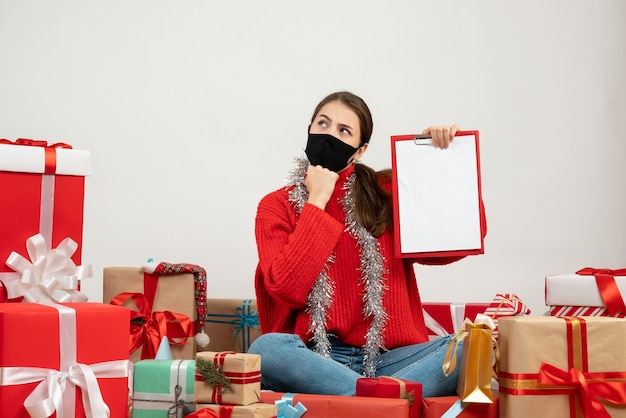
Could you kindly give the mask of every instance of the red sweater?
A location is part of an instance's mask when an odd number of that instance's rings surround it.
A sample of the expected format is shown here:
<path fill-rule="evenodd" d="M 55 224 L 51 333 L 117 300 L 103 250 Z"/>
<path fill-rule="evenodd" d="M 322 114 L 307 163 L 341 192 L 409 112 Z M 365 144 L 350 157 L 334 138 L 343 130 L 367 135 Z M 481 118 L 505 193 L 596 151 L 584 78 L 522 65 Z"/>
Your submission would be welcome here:
<path fill-rule="evenodd" d="M 288 199 L 288 191 L 283 188 L 269 194 L 262 199 L 258 207 L 255 230 L 259 259 L 255 277 L 255 286 L 261 329 L 263 333 L 274 332 L 295 333 L 308 343 L 312 335 L 308 332 L 310 316 L 305 312 L 307 297 L 331 253 L 335 252 L 335 262 L 330 265 L 329 274 L 335 285 L 334 303 L 327 316 L 327 331 L 349 345 L 362 347 L 371 321 L 364 319 L 363 309 L 359 251 L 356 241 L 345 229 L 345 215 L 340 200 L 345 192 L 341 189 L 354 168 L 349 168 L 340 173 L 333 195 L 324 210 L 306 202 L 299 217 Z M 393 252 L 393 230 L 389 228 L 378 239 L 387 271 L 385 283 L 387 287 L 383 301 L 385 312 L 389 315 L 384 332 L 384 342 L 387 349 L 424 342 L 428 340 L 421 307 L 421 303 L 413 268 L 414 261 L 426 264 L 446 264 L 461 258 L 449 258 L 420 260 L 395 258 Z"/>

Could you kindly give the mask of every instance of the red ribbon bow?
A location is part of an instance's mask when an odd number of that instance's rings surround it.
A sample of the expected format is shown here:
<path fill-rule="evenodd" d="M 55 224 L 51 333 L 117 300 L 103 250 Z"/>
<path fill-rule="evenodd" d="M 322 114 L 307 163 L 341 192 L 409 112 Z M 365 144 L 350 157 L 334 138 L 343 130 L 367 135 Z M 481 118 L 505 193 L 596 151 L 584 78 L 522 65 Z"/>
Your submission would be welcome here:
<path fill-rule="evenodd" d="M 170 311 L 156 312 L 152 312 L 152 304 L 148 300 L 145 295 L 141 293 L 123 292 L 114 297 L 110 304 L 122 306 L 131 298 L 139 310 L 131 312 L 131 324 L 130 353 L 134 352 L 143 345 L 141 359 L 154 359 L 163 336 L 167 336 L 168 340 L 170 344 L 185 344 L 188 338 L 193 335 L 192 323 L 188 316 L 183 314 L 174 313 Z M 174 339 L 183 339 L 178 342 Z"/>
<path fill-rule="evenodd" d="M 575 272 L 579 275 L 594 276 L 603 301 L 609 315 L 613 316 L 618 313 L 622 312 L 626 313 L 626 306 L 615 280 L 614 276 L 626 276 L 626 269 L 618 269 L 614 270 L 601 268 L 601 269 L 587 267 Z"/>
<path fill-rule="evenodd" d="M 542 363 L 539 372 L 539 383 L 546 385 L 552 385 L 567 386 L 577 391 L 584 416 L 590 418 L 611 418 L 611 416 L 598 399 L 616 405 L 622 405 L 626 404 L 626 382 L 623 381 L 625 373 L 615 373 L 589 372 L 585 373 L 575 368 L 571 368 L 567 371 L 546 363 Z M 622 381 L 610 381 L 613 379 L 621 377 Z"/>
<path fill-rule="evenodd" d="M 68 144 L 59 142 L 50 145 L 44 140 L 35 140 L 23 138 L 18 138 L 15 142 L 5 139 L 0 139 L 0 144 L 5 144 L 27 146 L 45 147 L 45 166 L 44 170 L 45 174 L 54 174 L 56 171 L 56 149 L 59 148 L 71 149 L 72 147 Z"/>

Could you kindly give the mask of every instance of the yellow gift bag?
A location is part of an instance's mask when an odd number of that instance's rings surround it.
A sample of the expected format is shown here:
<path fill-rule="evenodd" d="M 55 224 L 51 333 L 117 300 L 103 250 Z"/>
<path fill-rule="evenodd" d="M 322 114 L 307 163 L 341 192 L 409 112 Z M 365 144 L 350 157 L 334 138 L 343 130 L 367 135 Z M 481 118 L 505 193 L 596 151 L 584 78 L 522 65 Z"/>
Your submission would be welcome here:
<path fill-rule="evenodd" d="M 443 371 L 446 376 L 453 372 L 456 367 L 456 355 L 458 344 L 463 340 L 463 345 L 460 363 L 457 392 L 462 402 L 477 403 L 493 403 L 493 396 L 491 388 L 494 360 L 494 345 L 493 334 L 494 324 L 493 319 L 485 315 L 478 314 L 474 323 L 466 318 L 464 328 L 458 331 L 450 342 L 446 354 L 443 367 Z"/>

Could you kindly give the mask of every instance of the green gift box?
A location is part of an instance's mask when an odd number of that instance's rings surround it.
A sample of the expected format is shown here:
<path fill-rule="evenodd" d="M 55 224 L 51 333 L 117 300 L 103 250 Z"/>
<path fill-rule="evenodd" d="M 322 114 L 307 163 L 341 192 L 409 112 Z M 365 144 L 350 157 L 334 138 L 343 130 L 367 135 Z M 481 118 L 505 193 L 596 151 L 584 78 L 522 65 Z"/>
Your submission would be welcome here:
<path fill-rule="evenodd" d="M 168 418 L 173 417 L 182 418 L 188 413 L 195 411 L 196 406 L 193 400 L 194 390 L 195 360 L 171 360 L 149 359 L 138 361 L 134 366 L 133 418 Z"/>

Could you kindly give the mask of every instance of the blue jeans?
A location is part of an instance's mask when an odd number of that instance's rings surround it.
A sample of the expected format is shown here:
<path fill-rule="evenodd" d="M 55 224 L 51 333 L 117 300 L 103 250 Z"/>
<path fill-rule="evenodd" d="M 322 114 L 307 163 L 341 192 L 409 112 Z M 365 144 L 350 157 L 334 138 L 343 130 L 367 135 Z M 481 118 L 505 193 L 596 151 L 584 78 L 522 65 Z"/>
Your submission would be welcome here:
<path fill-rule="evenodd" d="M 351 347 L 331 338 L 332 347 L 331 358 L 326 358 L 314 352 L 297 335 L 280 333 L 268 333 L 257 338 L 248 349 L 248 353 L 261 355 L 262 388 L 280 392 L 292 392 L 351 396 L 355 395 L 357 379 L 361 378 L 363 355 L 360 347 Z M 379 357 L 379 365 L 376 372 L 376 376 L 389 376 L 422 383 L 423 397 L 455 395 L 458 377 L 458 368 L 446 378 L 442 371 L 442 366 L 446 350 L 452 336 L 446 336 L 436 340 L 414 345 L 402 347 L 382 352 Z M 460 360 L 462 343 L 458 345 L 457 364 Z"/>

